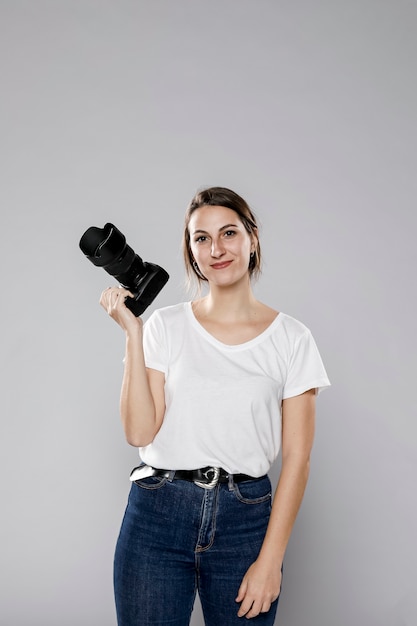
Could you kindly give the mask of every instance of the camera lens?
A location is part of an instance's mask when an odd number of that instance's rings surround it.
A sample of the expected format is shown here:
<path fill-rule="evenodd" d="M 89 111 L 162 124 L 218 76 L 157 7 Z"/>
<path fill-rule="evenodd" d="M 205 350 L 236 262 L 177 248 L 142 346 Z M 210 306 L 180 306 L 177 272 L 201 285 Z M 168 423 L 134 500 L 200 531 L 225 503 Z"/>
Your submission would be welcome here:
<path fill-rule="evenodd" d="M 107 223 L 104 228 L 90 227 L 81 238 L 79 245 L 84 254 L 88 257 L 94 265 L 101 267 L 105 267 L 110 264 L 112 264 L 123 251 L 126 245 L 126 238 L 114 225 Z"/>

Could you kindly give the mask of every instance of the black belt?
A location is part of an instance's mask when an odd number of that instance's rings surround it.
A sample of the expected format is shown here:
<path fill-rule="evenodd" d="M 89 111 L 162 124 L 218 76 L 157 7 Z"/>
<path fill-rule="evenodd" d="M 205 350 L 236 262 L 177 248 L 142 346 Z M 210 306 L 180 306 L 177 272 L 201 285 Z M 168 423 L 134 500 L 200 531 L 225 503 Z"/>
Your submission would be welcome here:
<path fill-rule="evenodd" d="M 152 476 L 163 477 L 173 480 L 179 479 L 193 482 L 199 486 L 208 489 L 212 489 L 219 483 L 226 483 L 231 479 L 235 482 L 251 481 L 260 479 L 242 473 L 230 474 L 224 469 L 210 466 L 193 470 L 174 470 L 176 471 L 154 468 L 146 465 L 142 465 L 133 469 L 130 478 L 131 482 Z"/>

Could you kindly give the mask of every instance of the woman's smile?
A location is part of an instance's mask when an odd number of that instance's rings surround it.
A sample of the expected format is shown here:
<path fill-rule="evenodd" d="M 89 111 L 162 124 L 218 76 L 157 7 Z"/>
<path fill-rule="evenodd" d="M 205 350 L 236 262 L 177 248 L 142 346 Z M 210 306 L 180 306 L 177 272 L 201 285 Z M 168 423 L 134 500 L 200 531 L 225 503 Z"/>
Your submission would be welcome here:
<path fill-rule="evenodd" d="M 230 260 L 228 261 L 224 261 L 211 264 L 211 267 L 216 270 L 219 270 L 227 268 L 233 262 Z"/>

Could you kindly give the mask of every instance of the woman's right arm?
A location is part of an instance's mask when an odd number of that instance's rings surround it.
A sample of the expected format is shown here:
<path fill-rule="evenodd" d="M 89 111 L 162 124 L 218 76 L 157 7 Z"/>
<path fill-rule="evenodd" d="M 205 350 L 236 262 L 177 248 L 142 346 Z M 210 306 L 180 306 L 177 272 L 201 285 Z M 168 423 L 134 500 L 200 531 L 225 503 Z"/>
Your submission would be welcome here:
<path fill-rule="evenodd" d="M 126 336 L 126 345 L 125 366 L 122 384 L 120 403 L 120 412 L 126 438 L 129 444 L 137 447 L 147 445 L 152 442 L 162 423 L 165 411 L 164 384 L 164 374 L 159 371 L 146 368 L 143 350 L 143 324 L 141 319 L 135 316 L 124 304 L 125 297 L 132 294 L 122 288 L 109 288 L 102 293 L 100 303 L 107 312 L 121 327 L 124 331 Z"/>

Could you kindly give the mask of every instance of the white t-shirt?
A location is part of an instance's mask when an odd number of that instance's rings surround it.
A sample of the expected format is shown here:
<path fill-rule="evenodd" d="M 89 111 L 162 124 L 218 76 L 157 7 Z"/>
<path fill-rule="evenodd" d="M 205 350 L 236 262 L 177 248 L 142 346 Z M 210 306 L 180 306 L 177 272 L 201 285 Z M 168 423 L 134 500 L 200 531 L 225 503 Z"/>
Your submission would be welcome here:
<path fill-rule="evenodd" d="M 310 331 L 300 322 L 281 312 L 266 330 L 250 341 L 237 345 L 226 345 L 207 332 L 194 316 L 190 301 L 155 311 L 146 322 L 144 328 L 144 349 L 146 366 L 161 371 L 165 374 L 166 413 L 161 427 L 152 443 L 139 449 L 140 457 L 146 464 L 163 469 L 194 469 L 207 466 L 221 467 L 230 473 L 244 473 L 257 477 L 266 474 L 279 452 L 281 444 L 281 405 L 283 399 L 298 395 L 312 388 L 322 389 L 330 384 L 319 353 Z"/>

